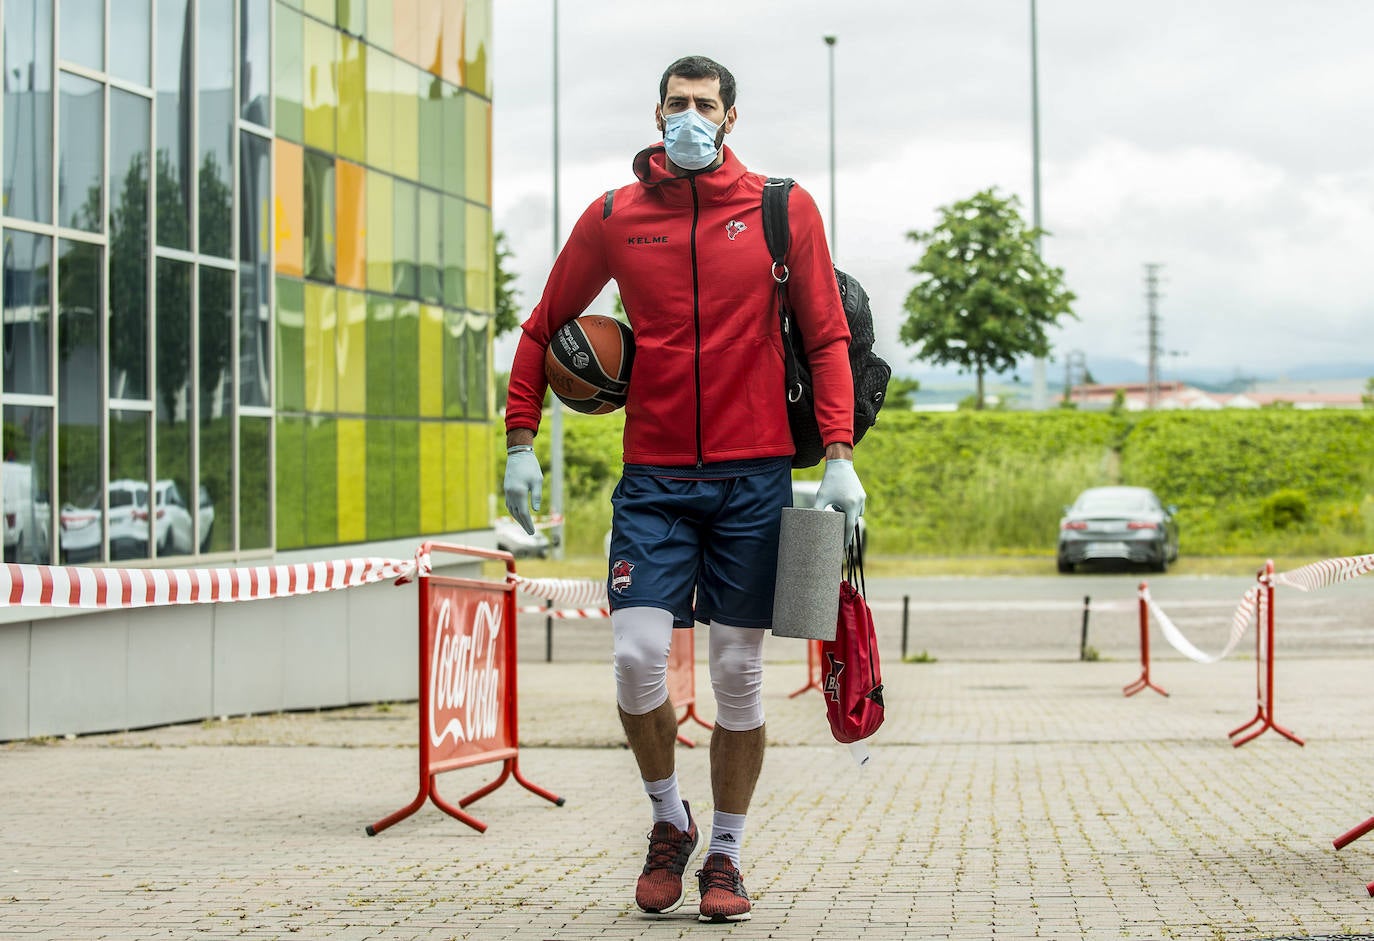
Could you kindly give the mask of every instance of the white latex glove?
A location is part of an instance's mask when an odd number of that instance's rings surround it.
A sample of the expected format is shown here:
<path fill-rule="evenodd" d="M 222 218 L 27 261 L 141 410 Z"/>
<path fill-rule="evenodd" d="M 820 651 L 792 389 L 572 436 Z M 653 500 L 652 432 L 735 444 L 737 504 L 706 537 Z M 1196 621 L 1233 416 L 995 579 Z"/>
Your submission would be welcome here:
<path fill-rule="evenodd" d="M 863 516 L 866 494 L 854 470 L 852 461 L 845 459 L 827 459 L 822 481 L 815 500 L 814 508 L 820 509 L 833 508 L 845 513 L 845 547 L 847 551 L 854 536 L 859 517 Z"/>
<path fill-rule="evenodd" d="M 508 454 L 504 482 L 506 506 L 513 519 L 517 521 L 528 534 L 533 535 L 535 531 L 530 509 L 539 510 L 541 505 L 543 476 L 539 462 L 532 449 L 526 446 L 519 446 Z"/>

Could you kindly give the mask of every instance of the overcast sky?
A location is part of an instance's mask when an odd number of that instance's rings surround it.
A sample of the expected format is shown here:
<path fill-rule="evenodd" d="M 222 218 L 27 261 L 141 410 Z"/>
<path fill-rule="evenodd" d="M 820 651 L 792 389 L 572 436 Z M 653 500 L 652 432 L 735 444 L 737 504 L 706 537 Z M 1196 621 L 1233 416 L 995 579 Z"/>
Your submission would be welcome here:
<path fill-rule="evenodd" d="M 1156 0 L 1129 4 L 1099 0 L 1039 0 L 1041 203 L 1047 261 L 1064 269 L 1079 319 L 1054 332 L 1050 382 L 1061 380 L 1065 353 L 1082 350 L 1089 366 L 1113 357 L 1146 362 L 1145 262 L 1162 263 L 1161 338 L 1165 379 L 1197 370 L 1277 374 L 1310 363 L 1374 364 L 1374 53 L 1374 3 L 1364 0 Z M 559 5 L 560 225 L 564 236 L 584 207 L 610 188 L 630 182 L 632 155 L 658 138 L 652 119 L 660 74 L 680 54 L 705 54 L 725 64 L 737 77 L 739 122 L 727 142 L 750 170 L 797 178 L 830 219 L 828 52 L 822 36 L 835 34 L 837 263 L 858 277 L 871 294 L 881 350 L 899 372 L 920 377 L 929 370 L 896 341 L 918 249 L 905 233 L 937 224 L 940 208 L 990 185 L 1020 198 L 1029 221 L 1032 198 L 1029 0 L 705 0 L 673 4 L 623 0 L 561 0 Z M 524 311 L 536 302 L 552 259 L 553 0 L 495 0 L 493 14 L 495 225 L 509 236 Z M 513 347 L 499 344 L 497 369 L 507 369 Z M 609 292 L 592 312 L 609 312 Z"/>

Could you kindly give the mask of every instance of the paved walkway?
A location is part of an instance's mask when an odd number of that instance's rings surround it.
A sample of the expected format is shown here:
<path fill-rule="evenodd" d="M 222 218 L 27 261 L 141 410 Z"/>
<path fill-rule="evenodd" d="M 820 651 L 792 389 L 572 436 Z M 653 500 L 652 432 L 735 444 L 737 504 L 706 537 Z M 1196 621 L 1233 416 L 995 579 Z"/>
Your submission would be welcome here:
<path fill-rule="evenodd" d="M 744 849 L 746 882 L 756 903 L 751 923 L 700 926 L 695 919 L 696 893 L 675 915 L 651 920 L 632 909 L 632 886 L 643 856 L 648 807 L 615 723 L 609 667 L 595 662 L 521 664 L 522 771 L 567 799 L 556 808 L 512 782 L 468 808 L 490 825 L 480 835 L 430 806 L 372 839 L 363 827 L 409 801 L 417 787 L 414 704 L 234 719 L 122 734 L 0 746 L 0 937 L 9 938 L 597 939 L 706 937 L 852 939 L 946 938 L 1239 939 L 1374 933 L 1374 905 L 1363 886 L 1374 878 L 1374 834 L 1336 853 L 1330 840 L 1374 814 L 1374 735 L 1368 721 L 1374 654 L 1280 662 L 1277 719 L 1308 740 L 1301 748 L 1270 732 L 1236 750 L 1225 735 L 1255 712 L 1255 663 L 1241 656 L 1210 667 L 1164 659 L 1153 674 L 1172 696 L 1120 694 L 1140 671 L 1129 659 L 1082 663 L 1065 659 L 887 662 L 888 719 L 863 770 L 828 735 L 818 692 L 787 696 L 805 682 L 801 641 L 770 645 L 766 704 L 771 742 Z M 705 731 L 684 726 L 704 747 L 679 749 L 679 776 L 700 820 L 711 819 Z M 456 800 L 495 775 L 489 765 L 445 775 L 443 793 Z M 697 677 L 705 717 L 712 713 L 704 666 Z"/>

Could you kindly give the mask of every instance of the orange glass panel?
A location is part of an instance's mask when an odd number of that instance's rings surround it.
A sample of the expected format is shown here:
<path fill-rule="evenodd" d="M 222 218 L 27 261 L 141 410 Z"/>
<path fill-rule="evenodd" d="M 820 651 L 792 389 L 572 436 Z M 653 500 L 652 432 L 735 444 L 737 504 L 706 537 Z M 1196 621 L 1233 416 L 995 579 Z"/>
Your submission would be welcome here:
<path fill-rule="evenodd" d="M 415 64 L 419 62 L 419 0 L 392 0 L 393 16 L 393 52 L 398 57 Z"/>
<path fill-rule="evenodd" d="M 438 76 L 441 72 L 441 40 L 444 18 L 444 0 L 419 0 L 418 19 L 418 65 L 429 72 Z"/>
<path fill-rule="evenodd" d="M 465 27 L 465 16 L 466 0 L 448 0 L 442 4 L 443 18 L 440 57 L 441 62 L 439 74 L 445 81 L 455 85 L 460 85 L 462 81 Z"/>
<path fill-rule="evenodd" d="M 279 138 L 274 143 L 275 165 L 274 179 L 275 231 L 274 237 L 276 268 L 278 273 L 299 277 L 304 276 L 303 148 Z"/>
<path fill-rule="evenodd" d="M 366 264 L 367 176 L 365 168 L 339 159 L 335 164 L 337 226 L 336 235 L 336 280 L 339 285 L 362 289 L 366 289 Z"/>

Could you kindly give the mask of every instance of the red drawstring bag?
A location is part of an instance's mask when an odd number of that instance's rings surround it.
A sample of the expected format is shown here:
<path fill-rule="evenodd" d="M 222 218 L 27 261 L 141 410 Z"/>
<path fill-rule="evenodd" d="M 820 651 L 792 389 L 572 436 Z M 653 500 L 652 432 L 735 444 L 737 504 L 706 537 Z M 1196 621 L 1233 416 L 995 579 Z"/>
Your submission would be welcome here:
<path fill-rule="evenodd" d="M 834 641 L 821 641 L 822 688 L 828 719 L 834 739 L 842 743 L 851 743 L 870 737 L 881 725 L 884 718 L 883 686 L 875 628 L 871 612 L 866 602 L 860 539 L 856 532 L 848 552 L 845 580 L 841 583 L 836 635 Z"/>

